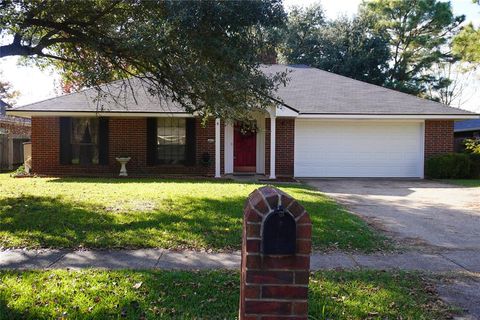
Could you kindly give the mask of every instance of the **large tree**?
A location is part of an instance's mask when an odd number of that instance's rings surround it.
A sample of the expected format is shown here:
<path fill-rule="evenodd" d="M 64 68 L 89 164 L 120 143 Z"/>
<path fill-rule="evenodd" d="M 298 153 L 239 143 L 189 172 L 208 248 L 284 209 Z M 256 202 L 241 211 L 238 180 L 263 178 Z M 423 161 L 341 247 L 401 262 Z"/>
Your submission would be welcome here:
<path fill-rule="evenodd" d="M 456 36 L 453 42 L 453 49 L 454 53 L 458 54 L 464 62 L 472 63 L 476 68 L 480 63 L 480 28 L 476 28 L 472 23 L 470 23 L 462 29 L 460 33 Z"/>
<path fill-rule="evenodd" d="M 386 85 L 405 92 L 419 94 L 426 93 L 428 84 L 432 81 L 431 77 L 425 76 L 425 71 L 430 69 L 434 64 L 451 58 L 448 44 L 453 36 L 459 29 L 461 24 L 464 20 L 465 16 L 455 16 L 452 12 L 451 3 L 434 0 L 371 0 L 363 2 L 360 8 L 360 14 L 375 20 L 375 28 L 380 32 L 385 32 L 391 47 L 392 57 L 391 66 L 389 70 Z"/>
<path fill-rule="evenodd" d="M 464 62 L 472 63 L 475 68 L 480 64 L 480 28 L 473 25 L 473 23 L 469 23 L 468 25 L 464 27 L 461 31 L 455 38 L 453 44 L 453 51 L 461 57 Z M 480 5 L 480 0 L 472 0 L 472 2 Z"/>
<path fill-rule="evenodd" d="M 288 15 L 288 21 L 286 27 L 283 31 L 282 38 L 284 39 L 280 49 L 282 56 L 286 61 L 285 62 L 293 64 L 303 64 L 315 66 L 319 53 L 318 49 L 320 41 L 319 33 L 321 29 L 325 27 L 326 23 L 324 12 L 319 3 L 307 8 L 297 7 L 292 8 Z"/>
<path fill-rule="evenodd" d="M 16 98 L 20 95 L 19 91 L 15 90 L 10 82 L 3 79 L 2 80 L 3 76 L 1 72 L 0 73 L 0 105 L 3 101 L 4 104 L 12 106 L 16 103 Z"/>
<path fill-rule="evenodd" d="M 390 55 L 387 41 L 381 35 L 370 28 L 371 22 L 366 19 L 358 17 L 350 20 L 344 16 L 330 22 L 325 19 L 323 10 L 319 3 L 308 8 L 294 8 L 289 14 L 283 43 L 280 51 L 284 59 L 289 63 L 310 65 L 328 71 L 353 78 L 359 80 L 381 85 L 385 82 L 385 73 Z"/>
<path fill-rule="evenodd" d="M 449 106 L 456 107 L 461 107 L 472 96 L 466 96 L 466 89 L 470 84 L 473 73 L 471 70 L 463 70 L 462 65 L 455 59 L 435 64 L 426 72 L 425 77 L 430 77 L 431 81 L 427 85 L 427 93 L 430 99 L 434 100 Z"/>
<path fill-rule="evenodd" d="M 142 0 L 135 1 L 105 0 L 62 1 L 56 0 L 26 0 L 20 1 L 0 0 L 0 37 L 11 41 L 0 46 L 0 57 L 13 56 L 25 56 L 40 64 L 52 65 L 60 70 L 64 78 L 79 87 L 98 86 L 117 79 L 139 78 L 151 94 L 169 98 L 182 105 L 187 111 L 229 118 L 241 118 L 254 108 L 272 104 L 272 92 L 283 77 L 268 78 L 258 69 L 259 57 L 264 54 L 265 42 L 261 35 L 263 29 L 281 26 L 285 18 L 281 0 L 253 1 L 180 1 Z"/>

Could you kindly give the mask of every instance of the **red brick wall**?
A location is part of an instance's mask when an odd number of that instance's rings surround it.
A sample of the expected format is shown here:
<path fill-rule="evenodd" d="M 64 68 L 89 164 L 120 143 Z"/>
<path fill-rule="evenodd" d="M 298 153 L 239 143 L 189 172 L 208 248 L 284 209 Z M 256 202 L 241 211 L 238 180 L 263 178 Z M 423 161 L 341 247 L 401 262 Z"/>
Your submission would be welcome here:
<path fill-rule="evenodd" d="M 287 118 L 276 118 L 276 155 L 275 159 L 276 167 L 276 176 L 293 176 L 294 172 L 294 143 L 295 119 Z M 269 176 L 270 170 L 270 119 L 266 117 L 265 132 L 265 174 Z"/>
<path fill-rule="evenodd" d="M 425 159 L 435 155 L 449 153 L 454 152 L 454 120 L 425 120 Z"/>
<path fill-rule="evenodd" d="M 194 174 L 210 176 L 214 174 L 215 144 L 207 141 L 215 138 L 215 126 L 213 120 L 207 122 L 206 127 L 202 126 L 201 121 L 197 119 L 196 128 L 196 138 L 197 148 L 196 155 L 199 164 L 204 152 L 210 153 L 211 164 L 208 168 L 201 165 L 191 166 L 146 166 L 147 130 L 147 118 L 109 118 L 109 165 L 80 166 L 76 165 L 61 165 L 59 160 L 60 148 L 60 129 L 58 117 L 32 117 L 32 163 L 33 171 L 38 174 L 55 175 L 96 175 L 100 174 L 111 175 L 118 174 L 120 166 L 114 158 L 123 155 L 129 155 L 132 159 L 127 165 L 127 170 L 133 174 Z"/>
<path fill-rule="evenodd" d="M 58 168 L 59 164 L 60 143 L 59 132 L 60 134 L 59 118 L 49 117 L 36 118 L 34 117 L 31 124 L 32 136 L 31 135 L 32 157 L 32 168 L 38 168 L 40 172 L 49 173 Z"/>

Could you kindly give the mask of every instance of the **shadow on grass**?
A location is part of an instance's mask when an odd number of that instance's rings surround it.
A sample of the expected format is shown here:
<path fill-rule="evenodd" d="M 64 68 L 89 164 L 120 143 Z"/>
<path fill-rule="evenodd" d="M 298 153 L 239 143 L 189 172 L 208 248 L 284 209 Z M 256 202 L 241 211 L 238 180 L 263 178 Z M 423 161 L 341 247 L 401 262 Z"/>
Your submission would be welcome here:
<path fill-rule="evenodd" d="M 108 212 L 105 208 L 97 207 L 83 203 L 75 203 L 58 198 L 48 197 L 23 196 L 15 198 L 0 199 L 0 234 L 4 246 L 51 247 L 108 247 L 112 248 L 123 247 L 177 247 L 227 249 L 231 247 L 239 248 L 243 198 L 228 198 L 221 201 L 212 199 L 185 198 L 181 199 L 182 205 L 141 212 Z"/>
<path fill-rule="evenodd" d="M 175 200 L 167 199 L 158 204 L 152 211 L 140 211 L 133 209 L 121 209 L 114 211 L 104 206 L 96 206 L 86 203 L 69 201 L 60 197 L 25 196 L 0 199 L 0 245 L 7 247 L 41 247 L 70 248 L 80 247 L 97 248 L 155 248 L 233 250 L 240 249 L 243 213 L 244 197 L 224 197 L 219 199 L 182 196 Z M 358 218 L 348 213 L 332 202 L 324 199 L 311 198 L 307 201 L 300 201 L 310 214 L 313 224 L 313 244 L 317 248 L 357 249 L 367 251 L 382 248 L 381 239 Z M 296 187 L 289 187 L 289 191 L 310 194 L 311 191 Z"/>
<path fill-rule="evenodd" d="M 239 273 L 220 271 L 201 272 L 167 271 L 69 271 L 55 271 L 0 272 L 0 319 L 44 319 L 57 318 L 63 316 L 74 319 L 109 319 L 113 318 L 136 319 L 142 318 L 153 319 L 233 319 L 237 316 L 239 293 Z M 317 272 L 312 276 L 309 287 L 309 319 L 447 319 L 449 313 L 448 308 L 437 300 L 431 290 L 431 284 L 415 274 L 376 272 L 370 271 L 343 272 Z"/>
<path fill-rule="evenodd" d="M 94 183 L 117 184 L 121 184 L 138 183 L 142 184 L 151 183 L 176 183 L 174 184 L 183 183 L 204 183 L 206 182 L 214 184 L 237 183 L 240 182 L 228 179 L 219 179 L 204 177 L 199 176 L 199 177 L 186 176 L 184 177 L 144 177 L 140 178 L 118 177 L 114 178 L 90 177 L 58 177 L 50 179 L 46 182 L 53 183 Z M 241 182 L 243 184 L 251 184 L 248 182 Z"/>
<path fill-rule="evenodd" d="M 59 270 L 43 272 L 39 271 L 29 271 L 19 272 L 9 271 L 0 273 L 3 282 L 0 286 L 0 319 L 54 319 L 58 318 L 79 319 L 143 319 L 233 319 L 236 314 L 235 306 L 238 302 L 238 277 L 236 273 L 220 272 L 176 272 L 132 271 L 95 271 L 91 270 L 72 272 Z"/>
<path fill-rule="evenodd" d="M 4 297 L 4 292 L 0 293 L 0 320 L 15 319 L 24 319 L 29 317 L 29 318 L 33 319 L 33 317 L 28 315 L 28 311 L 25 310 L 21 311 L 13 309 L 8 306 L 8 303 L 10 299 L 8 297 Z"/>

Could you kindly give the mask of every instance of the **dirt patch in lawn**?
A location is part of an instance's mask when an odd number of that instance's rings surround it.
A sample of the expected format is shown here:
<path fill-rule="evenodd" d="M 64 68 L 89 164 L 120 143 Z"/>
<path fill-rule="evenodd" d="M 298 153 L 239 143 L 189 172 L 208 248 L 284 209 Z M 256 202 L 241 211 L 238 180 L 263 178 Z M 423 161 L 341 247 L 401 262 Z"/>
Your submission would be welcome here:
<path fill-rule="evenodd" d="M 156 205 L 154 202 L 148 201 L 123 201 L 114 204 L 110 206 L 105 207 L 104 210 L 108 212 L 122 212 L 127 211 L 146 212 L 153 211 L 156 209 Z"/>

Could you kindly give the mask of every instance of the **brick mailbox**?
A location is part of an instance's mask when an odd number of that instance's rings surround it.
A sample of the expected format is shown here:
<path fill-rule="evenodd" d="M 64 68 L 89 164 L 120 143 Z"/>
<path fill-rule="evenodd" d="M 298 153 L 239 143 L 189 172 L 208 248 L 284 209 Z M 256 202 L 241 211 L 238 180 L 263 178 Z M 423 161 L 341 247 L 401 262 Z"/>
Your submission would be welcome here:
<path fill-rule="evenodd" d="M 311 222 L 308 214 L 305 210 L 297 201 L 287 194 L 273 187 L 262 187 L 251 193 L 245 204 L 244 213 L 242 248 L 240 302 L 239 315 L 240 320 L 307 319 L 308 309 L 308 290 L 311 244 Z"/>

